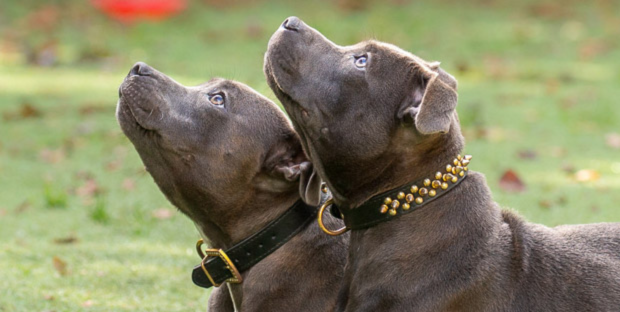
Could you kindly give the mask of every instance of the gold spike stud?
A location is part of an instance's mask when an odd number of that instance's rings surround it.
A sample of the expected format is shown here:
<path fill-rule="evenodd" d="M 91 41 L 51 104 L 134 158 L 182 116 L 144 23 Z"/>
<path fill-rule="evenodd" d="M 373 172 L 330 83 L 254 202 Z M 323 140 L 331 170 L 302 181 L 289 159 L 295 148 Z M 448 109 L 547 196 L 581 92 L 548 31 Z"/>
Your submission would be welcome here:
<path fill-rule="evenodd" d="M 468 171 L 468 167 L 464 167 L 464 171 Z"/>
<path fill-rule="evenodd" d="M 457 166 L 459 162 L 459 160 L 455 158 L 453 161 L 454 166 Z"/>
<path fill-rule="evenodd" d="M 431 180 L 429 179 L 424 179 L 423 183 L 425 187 L 426 187 L 430 186 L 431 182 Z"/>
<path fill-rule="evenodd" d="M 465 173 L 465 171 L 461 171 L 459 174 L 459 176 L 463 177 Z"/>
<path fill-rule="evenodd" d="M 426 188 L 421 188 L 419 191 L 419 195 L 424 196 L 428 194 L 428 189 Z"/>
<path fill-rule="evenodd" d="M 414 194 L 418 192 L 418 186 L 414 185 L 412 185 L 410 190 L 412 194 L 413 192 Z"/>
<path fill-rule="evenodd" d="M 463 168 L 462 166 L 458 166 L 454 168 L 455 170 L 455 174 L 456 174 L 460 173 L 463 169 Z"/>
<path fill-rule="evenodd" d="M 442 178 L 442 173 L 440 172 L 436 172 L 435 177 L 436 180 L 438 180 Z"/>
<path fill-rule="evenodd" d="M 436 190 L 432 189 L 429 191 L 429 196 L 432 197 L 436 196 Z"/>
<path fill-rule="evenodd" d="M 464 158 L 465 160 L 470 161 L 472 159 L 472 155 L 465 155 Z"/>
<path fill-rule="evenodd" d="M 407 194 L 405 198 L 405 199 L 407 203 L 411 203 L 414 199 L 414 195 L 410 194 Z"/>
<path fill-rule="evenodd" d="M 469 160 L 464 160 L 461 162 L 464 167 L 468 166 L 470 162 Z"/>
<path fill-rule="evenodd" d="M 397 200 L 393 200 L 391 204 L 391 208 L 394 209 L 398 208 L 400 206 L 400 202 Z"/>
<path fill-rule="evenodd" d="M 408 203 L 403 203 L 402 207 L 403 211 L 404 209 L 405 211 L 410 209 L 410 204 Z"/>
<path fill-rule="evenodd" d="M 418 205 L 423 203 L 423 201 L 424 201 L 422 197 L 417 197 L 415 200 L 416 204 L 418 204 Z"/>
<path fill-rule="evenodd" d="M 390 197 L 386 197 L 384 200 L 384 204 L 389 205 L 392 203 L 392 199 Z"/>
<path fill-rule="evenodd" d="M 443 188 L 444 190 L 448 188 L 448 186 L 447 182 L 443 182 L 441 186 L 442 190 Z"/>
<path fill-rule="evenodd" d="M 460 162 L 462 159 L 463 159 L 461 155 L 459 154 L 458 153 L 457 158 Z"/>
<path fill-rule="evenodd" d="M 390 209 L 389 212 L 389 213 L 391 216 L 395 216 L 397 213 L 398 212 L 394 209 Z"/>
<path fill-rule="evenodd" d="M 448 164 L 446 167 L 446 172 L 450 173 L 451 171 L 452 173 L 452 165 Z"/>
<path fill-rule="evenodd" d="M 385 214 L 388 210 L 389 209 L 387 205 L 381 205 L 380 213 Z"/>
<path fill-rule="evenodd" d="M 454 176 L 453 176 L 451 180 L 452 183 L 456 183 L 458 181 L 458 177 Z"/>
<path fill-rule="evenodd" d="M 437 180 L 433 180 L 431 185 L 433 189 L 439 188 L 441 185 L 441 181 Z"/>
<path fill-rule="evenodd" d="M 444 182 L 450 181 L 452 179 L 453 175 L 451 174 L 444 174 L 443 179 Z"/>
<path fill-rule="evenodd" d="M 399 192 L 397 195 L 397 199 L 401 200 L 405 198 L 405 193 L 403 192 Z"/>

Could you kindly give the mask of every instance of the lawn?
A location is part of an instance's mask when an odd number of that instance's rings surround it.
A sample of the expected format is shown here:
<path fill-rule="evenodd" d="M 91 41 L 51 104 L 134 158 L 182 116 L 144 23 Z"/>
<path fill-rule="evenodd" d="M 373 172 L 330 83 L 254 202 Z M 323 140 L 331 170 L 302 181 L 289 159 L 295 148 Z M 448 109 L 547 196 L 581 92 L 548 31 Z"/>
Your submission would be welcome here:
<path fill-rule="evenodd" d="M 262 58 L 270 35 L 288 15 L 297 15 L 338 44 L 351 44 L 371 37 L 393 43 L 428 60 L 437 60 L 459 80 L 459 112 L 467 142 L 466 152 L 474 156 L 470 169 L 484 173 L 497 201 L 506 208 L 516 210 L 531 221 L 551 225 L 620 220 L 620 26 L 620 1 L 524 1 L 519 3 L 493 0 L 466 1 L 369 1 L 360 10 L 351 7 L 351 1 L 307 1 L 293 5 L 285 2 L 203 0 L 190 2 L 190 9 L 166 21 L 123 24 L 106 18 L 84 1 L 8 1 L 0 3 L 0 238 L 0 311 L 205 311 L 208 292 L 191 284 L 190 270 L 199 260 L 193 248 L 198 235 L 192 223 L 167 202 L 145 170 L 130 142 L 123 135 L 114 117 L 118 86 L 134 62 L 144 61 L 186 85 L 195 85 L 216 76 L 240 80 L 275 100 L 262 75 Z M 512 170 L 522 183 L 500 178 Z"/>

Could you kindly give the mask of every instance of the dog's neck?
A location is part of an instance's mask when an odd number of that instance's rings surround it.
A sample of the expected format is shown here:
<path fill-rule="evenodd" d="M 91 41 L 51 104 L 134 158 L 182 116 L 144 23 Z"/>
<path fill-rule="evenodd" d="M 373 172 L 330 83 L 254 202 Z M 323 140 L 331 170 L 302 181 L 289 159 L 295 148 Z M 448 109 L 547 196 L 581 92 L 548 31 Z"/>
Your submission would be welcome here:
<path fill-rule="evenodd" d="M 380 175 L 361 185 L 352 188 L 350 192 L 343 196 L 341 192 L 334 191 L 339 195 L 334 196 L 334 200 L 338 206 L 344 209 L 351 209 L 359 206 L 374 196 L 396 188 L 411 182 L 433 177 L 437 171 L 445 172 L 446 165 L 452 163 L 456 155 L 460 154 L 463 147 L 463 138 L 457 126 L 448 133 L 435 135 L 415 144 L 402 144 L 400 138 L 395 139 L 396 150 L 386 157 L 390 163 Z"/>
<path fill-rule="evenodd" d="M 219 248 L 226 249 L 231 247 L 245 238 L 258 231 L 281 215 L 300 199 L 298 192 L 294 190 L 295 191 L 275 194 L 264 192 L 260 192 L 253 196 L 246 202 L 239 204 L 240 207 L 225 207 L 233 211 L 241 211 L 241 213 L 225 218 L 213 218 L 206 215 L 192 218 L 203 239 L 212 248 Z M 215 211 L 224 211 L 223 207 L 217 209 L 209 209 Z"/>

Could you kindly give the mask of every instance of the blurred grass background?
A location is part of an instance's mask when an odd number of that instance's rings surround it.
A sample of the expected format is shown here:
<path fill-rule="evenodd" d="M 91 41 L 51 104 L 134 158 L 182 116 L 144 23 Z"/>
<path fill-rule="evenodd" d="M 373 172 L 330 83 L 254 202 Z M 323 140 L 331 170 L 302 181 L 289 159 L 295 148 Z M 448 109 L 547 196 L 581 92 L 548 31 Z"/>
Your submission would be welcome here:
<path fill-rule="evenodd" d="M 198 236 L 192 223 L 167 202 L 145 171 L 130 142 L 122 134 L 114 117 L 118 86 L 134 62 L 144 61 L 186 85 L 195 85 L 216 76 L 242 81 L 275 100 L 262 75 L 262 58 L 270 35 L 288 15 L 297 15 L 338 44 L 346 45 L 370 38 L 394 43 L 428 60 L 437 60 L 459 80 L 459 112 L 467 142 L 466 152 L 474 155 L 471 169 L 485 173 L 496 200 L 505 207 L 514 209 L 532 221 L 550 225 L 620 220 L 620 1 L 501 1 L 495 0 L 459 1 L 452 0 L 432 1 L 321 1 L 287 2 L 206 0 L 189 2 L 187 10 L 165 21 L 121 23 L 104 16 L 87 1 L 67 0 L 60 1 L 4 0 L 0 4 L 0 311 L 205 311 L 208 292 L 192 285 L 189 271 L 199 260 L 192 249 Z"/>

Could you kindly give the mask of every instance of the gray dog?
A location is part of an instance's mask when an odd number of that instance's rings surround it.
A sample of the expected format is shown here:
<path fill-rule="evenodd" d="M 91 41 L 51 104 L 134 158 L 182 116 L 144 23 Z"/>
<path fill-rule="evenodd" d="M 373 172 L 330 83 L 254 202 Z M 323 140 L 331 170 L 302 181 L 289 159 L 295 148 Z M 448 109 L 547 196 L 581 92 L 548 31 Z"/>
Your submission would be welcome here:
<path fill-rule="evenodd" d="M 193 221 L 210 246 L 226 249 L 254 233 L 282 214 L 301 198 L 310 204 L 317 205 L 319 198 L 317 192 L 307 193 L 300 185 L 316 190 L 320 187 L 320 183 L 302 149 L 297 135 L 283 113 L 275 104 L 242 83 L 217 78 L 196 87 L 185 87 L 143 63 L 136 63 L 120 88 L 117 116 L 123 131 L 134 145 L 145 165 L 159 187 L 169 200 Z M 242 284 L 227 284 L 240 311 L 325 311 L 334 309 L 346 259 L 347 238 L 333 239 L 322 234 L 313 222 L 279 248 L 245 272 Z M 209 311 L 234 311 L 227 288 L 223 286 L 214 290 L 209 301 Z M 333 226 L 341 223 L 332 217 L 328 222 Z"/>
<path fill-rule="evenodd" d="M 438 63 L 425 61 L 392 45 L 371 41 L 343 47 L 336 45 L 295 17 L 290 17 L 272 36 L 265 58 L 264 70 L 269 84 L 291 117 L 305 149 L 319 174 L 327 183 L 346 224 L 353 228 L 344 282 L 339 298 L 339 311 L 620 311 L 620 225 L 607 223 L 550 228 L 526 222 L 516 214 L 501 210 L 493 200 L 483 175 L 468 170 L 469 157 L 457 156 L 465 146 L 455 108 L 457 104 L 456 80 L 440 68 Z M 400 189 L 407 190 L 384 198 L 376 195 Z"/>

